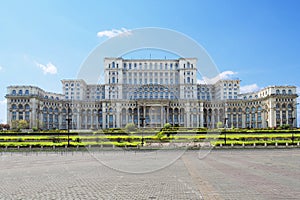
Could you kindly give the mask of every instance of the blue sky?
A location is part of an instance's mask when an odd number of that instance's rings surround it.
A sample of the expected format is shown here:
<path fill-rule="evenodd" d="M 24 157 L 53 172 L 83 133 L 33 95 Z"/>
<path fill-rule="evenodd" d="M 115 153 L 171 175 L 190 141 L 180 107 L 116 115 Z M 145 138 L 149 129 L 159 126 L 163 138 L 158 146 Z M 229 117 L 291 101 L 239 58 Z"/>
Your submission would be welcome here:
<path fill-rule="evenodd" d="M 96 33 L 113 29 L 120 30 L 124 28 L 128 30 L 145 27 L 159 27 L 171 29 L 181 32 L 191 37 L 205 48 L 221 71 L 231 71 L 242 80 L 241 85 L 251 88 L 264 87 L 270 85 L 294 85 L 299 86 L 300 46 L 300 2 L 296 0 L 278 1 L 256 0 L 213 0 L 161 1 L 157 0 L 147 1 L 113 1 L 64 1 L 58 0 L 44 1 L 11 1 L 1 2 L 0 13 L 0 122 L 6 121 L 6 114 L 4 98 L 7 85 L 36 85 L 48 91 L 61 92 L 60 79 L 75 78 L 83 61 L 93 49 L 107 39 L 107 37 L 98 37 Z"/>

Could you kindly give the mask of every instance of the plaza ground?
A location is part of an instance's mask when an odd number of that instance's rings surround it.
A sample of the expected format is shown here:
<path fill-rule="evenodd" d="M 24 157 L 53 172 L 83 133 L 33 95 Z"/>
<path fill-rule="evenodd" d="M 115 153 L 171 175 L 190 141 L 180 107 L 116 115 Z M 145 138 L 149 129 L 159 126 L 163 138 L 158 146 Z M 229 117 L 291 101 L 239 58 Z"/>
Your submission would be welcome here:
<path fill-rule="evenodd" d="M 28 152 L 18 153 L 4 152 L 0 153 L 0 199 L 298 199 L 300 195 L 300 149 L 232 149 L 205 151 L 176 151 L 172 150 L 156 151 L 123 151 L 119 149 L 115 151 L 71 152 Z"/>

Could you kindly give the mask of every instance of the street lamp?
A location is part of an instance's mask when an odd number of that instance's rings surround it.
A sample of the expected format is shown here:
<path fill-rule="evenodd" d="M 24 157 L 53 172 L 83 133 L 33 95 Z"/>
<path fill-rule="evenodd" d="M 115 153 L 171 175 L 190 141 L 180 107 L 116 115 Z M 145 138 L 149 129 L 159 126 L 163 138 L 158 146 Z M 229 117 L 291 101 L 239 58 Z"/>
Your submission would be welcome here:
<path fill-rule="evenodd" d="M 225 116 L 224 123 L 225 130 L 224 134 L 225 132 L 224 136 L 225 136 L 224 138 L 224 142 L 226 146 L 226 135 L 227 122 L 228 118 L 226 117 Z"/>
<path fill-rule="evenodd" d="M 137 114 L 137 118 L 139 115 L 140 114 L 141 114 L 140 118 L 138 118 L 138 122 L 139 121 L 141 121 L 141 123 L 140 125 L 142 136 L 141 144 L 142 148 L 144 144 L 143 129 L 145 120 L 145 116 L 143 116 L 143 114 L 139 113 L 138 105 L 138 101 L 136 101 L 136 106 Z M 139 125 L 139 122 L 138 123 Z"/>
<path fill-rule="evenodd" d="M 143 117 L 140 117 L 140 119 L 142 122 L 142 130 L 141 128 L 142 132 L 142 139 L 141 144 L 142 148 L 144 144 L 143 129 L 144 125 L 145 117 L 141 116 Z"/>
<path fill-rule="evenodd" d="M 292 141 L 292 145 L 294 145 L 294 131 L 292 129 L 292 139 L 291 137 Z M 295 117 L 290 118 L 292 119 L 292 128 L 294 128 L 294 123 Z"/>
<path fill-rule="evenodd" d="M 72 120 L 72 116 L 69 115 L 70 111 L 70 104 L 69 103 L 65 104 L 67 105 L 67 118 L 66 119 L 67 123 L 68 137 L 68 145 L 67 145 L 69 148 L 69 142 L 70 128 L 70 124 Z"/>

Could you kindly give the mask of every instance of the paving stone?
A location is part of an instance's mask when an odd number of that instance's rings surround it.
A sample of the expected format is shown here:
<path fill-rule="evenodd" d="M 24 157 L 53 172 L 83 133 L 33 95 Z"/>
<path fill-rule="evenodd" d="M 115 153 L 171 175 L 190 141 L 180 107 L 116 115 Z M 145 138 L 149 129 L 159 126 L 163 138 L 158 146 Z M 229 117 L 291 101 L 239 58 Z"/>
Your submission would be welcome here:
<path fill-rule="evenodd" d="M 104 165 L 98 158 L 110 159 L 109 165 L 120 166 L 134 164 L 130 169 L 150 169 L 157 166 L 160 160 L 164 163 L 168 157 L 175 157 L 181 152 L 175 151 L 160 151 L 158 156 L 154 157 L 147 152 L 137 152 L 135 159 L 131 153 L 119 151 L 90 152 L 71 152 L 7 153 L 0 154 L 0 199 L 129 199 L 133 200 L 168 199 L 297 199 L 300 195 L 299 189 L 300 185 L 300 151 L 296 149 L 254 150 L 228 150 L 214 150 L 205 157 L 199 160 L 199 151 L 187 151 L 168 166 L 146 173 L 126 173 Z M 147 155 L 149 159 L 143 160 Z M 149 164 L 156 161 L 154 165 Z"/>

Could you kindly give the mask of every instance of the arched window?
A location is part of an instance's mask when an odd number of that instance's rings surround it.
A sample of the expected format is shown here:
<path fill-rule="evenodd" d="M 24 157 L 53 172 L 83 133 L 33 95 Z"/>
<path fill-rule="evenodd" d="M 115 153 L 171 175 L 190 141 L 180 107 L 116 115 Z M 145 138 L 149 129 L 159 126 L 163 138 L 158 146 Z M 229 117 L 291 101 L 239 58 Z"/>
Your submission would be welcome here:
<path fill-rule="evenodd" d="M 12 95 L 16 95 L 16 90 L 12 90 Z"/>
<path fill-rule="evenodd" d="M 18 109 L 23 109 L 23 105 L 19 104 Z"/>
<path fill-rule="evenodd" d="M 187 83 L 190 83 L 190 77 L 187 77 Z"/>
<path fill-rule="evenodd" d="M 13 104 L 12 107 L 12 109 L 17 109 L 17 108 L 16 104 Z"/>
<path fill-rule="evenodd" d="M 43 110 L 43 112 L 47 112 L 48 111 L 47 107 L 44 107 Z"/>
<path fill-rule="evenodd" d="M 115 68 L 115 62 L 112 62 L 112 68 Z"/>
<path fill-rule="evenodd" d="M 22 95 L 23 93 L 22 89 L 21 91 L 20 89 L 18 92 L 18 95 Z"/>
<path fill-rule="evenodd" d="M 280 92 L 277 88 L 276 93 L 277 95 L 281 93 Z"/>
<path fill-rule="evenodd" d="M 282 94 L 285 95 L 286 95 L 286 90 L 282 90 Z"/>
<path fill-rule="evenodd" d="M 278 102 L 276 105 L 276 109 L 280 109 L 280 104 Z"/>
<path fill-rule="evenodd" d="M 262 109 L 260 105 L 257 109 L 259 111 L 263 110 Z"/>
<path fill-rule="evenodd" d="M 30 107 L 27 103 L 25 106 L 25 110 L 29 110 L 30 108 Z"/>
<path fill-rule="evenodd" d="M 289 96 L 290 95 L 292 94 L 292 90 L 289 89 L 288 92 Z"/>
<path fill-rule="evenodd" d="M 25 90 L 25 95 L 29 95 L 29 90 Z"/>

